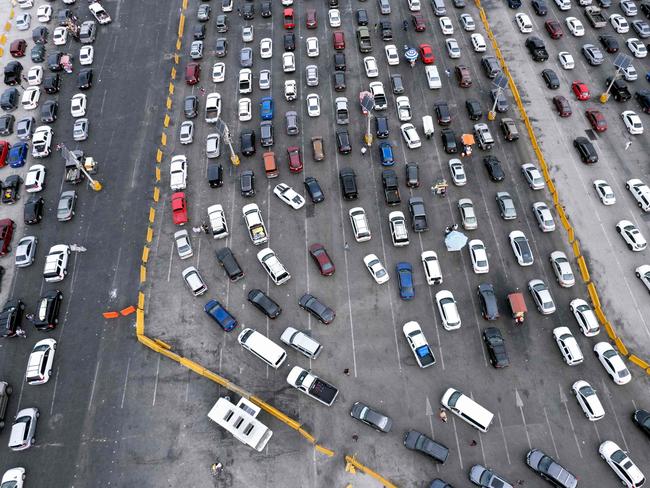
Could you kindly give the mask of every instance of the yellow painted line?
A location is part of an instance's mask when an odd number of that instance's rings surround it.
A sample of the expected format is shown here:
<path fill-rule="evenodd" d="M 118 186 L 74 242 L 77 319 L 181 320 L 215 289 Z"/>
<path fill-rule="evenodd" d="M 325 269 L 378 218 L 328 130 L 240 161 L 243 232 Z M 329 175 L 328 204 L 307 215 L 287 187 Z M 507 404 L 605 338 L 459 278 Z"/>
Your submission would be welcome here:
<path fill-rule="evenodd" d="M 0 47 L 0 57 L 3 56 L 4 52 L 4 48 Z"/>
<path fill-rule="evenodd" d="M 4 28 L 7 33 L 11 28 L 11 23 L 8 21 L 7 21 Z"/>
<path fill-rule="evenodd" d="M 138 293 L 138 309 L 140 309 L 144 310 L 145 302 L 145 296 L 144 292 L 140 291 Z"/>
<path fill-rule="evenodd" d="M 178 34 L 179 39 L 182 38 L 184 30 L 185 20 L 185 15 L 183 14 L 181 14 L 179 19 Z"/>
<path fill-rule="evenodd" d="M 158 149 L 156 155 L 156 162 L 159 163 L 162 161 L 163 153 L 161 149 Z"/>
<path fill-rule="evenodd" d="M 170 81 L 168 90 L 170 95 L 173 95 L 174 91 L 174 86 L 173 82 Z"/>
<path fill-rule="evenodd" d="M 146 237 L 146 241 L 147 243 L 151 243 L 153 238 L 153 228 L 150 226 L 147 231 Z"/>
<path fill-rule="evenodd" d="M 165 349 L 170 350 L 171 350 L 171 345 L 165 342 L 160 339 L 155 339 L 155 342 L 159 345 Z"/>
<path fill-rule="evenodd" d="M 161 142 L 162 146 L 166 146 L 167 142 L 167 137 L 166 133 L 163 132 L 161 135 Z"/>
<path fill-rule="evenodd" d="M 176 78 L 176 68 L 174 67 L 172 67 L 171 72 L 171 78 L 174 79 Z"/>
<path fill-rule="evenodd" d="M 146 273 L 147 275 L 146 267 L 143 265 L 141 265 L 140 268 L 140 282 L 141 284 L 145 282 L 146 280 Z"/>
<path fill-rule="evenodd" d="M 174 53 L 173 57 L 174 61 L 175 64 L 179 64 L 180 58 L 180 57 L 178 53 Z M 177 49 L 180 49 L 178 46 Z"/>
<path fill-rule="evenodd" d="M 0 44 L 4 45 L 6 43 L 7 39 L 7 37 L 5 33 L 2 33 L 2 35 L 0 35 Z"/>
<path fill-rule="evenodd" d="M 182 42 L 180 38 L 178 38 L 176 44 L 176 50 L 179 51 L 180 51 L 180 50 L 182 46 Z"/>
<path fill-rule="evenodd" d="M 172 105 L 172 100 L 168 95 L 166 102 L 166 107 L 169 111 L 171 109 Z"/>
<path fill-rule="evenodd" d="M 149 256 L 150 248 L 146 246 L 143 247 L 142 257 L 142 259 L 141 257 L 142 262 L 146 264 L 148 261 Z"/>
<path fill-rule="evenodd" d="M 170 118 L 169 114 L 165 114 L 165 115 L 164 119 L 163 124 L 166 129 L 168 127 L 170 122 Z"/>
<path fill-rule="evenodd" d="M 603 310 L 601 308 L 597 308 L 593 310 L 597 318 L 601 324 L 605 324 L 609 322 L 608 321 L 605 315 Z"/>
<path fill-rule="evenodd" d="M 161 171 L 159 166 L 156 166 L 155 170 L 155 174 L 156 182 L 159 182 L 161 178 Z"/>
<path fill-rule="evenodd" d="M 160 193 L 160 189 L 157 185 L 156 187 L 154 187 L 153 199 L 156 203 L 157 202 L 159 201 Z"/>
<path fill-rule="evenodd" d="M 155 216 L 156 212 L 154 208 L 152 207 L 150 207 L 149 216 L 149 222 L 152 223 L 155 221 Z"/>

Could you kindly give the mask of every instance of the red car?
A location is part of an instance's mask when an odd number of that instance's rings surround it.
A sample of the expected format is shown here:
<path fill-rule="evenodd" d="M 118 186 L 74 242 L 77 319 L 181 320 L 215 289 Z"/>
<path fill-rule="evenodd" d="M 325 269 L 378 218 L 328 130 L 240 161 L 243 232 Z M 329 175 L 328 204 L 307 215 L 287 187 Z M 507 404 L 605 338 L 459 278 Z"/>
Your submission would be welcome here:
<path fill-rule="evenodd" d="M 553 98 L 553 102 L 557 110 L 560 117 L 569 117 L 572 113 L 572 111 L 568 100 L 563 96 L 556 96 Z"/>
<path fill-rule="evenodd" d="M 333 45 L 335 50 L 344 50 L 345 48 L 345 39 L 344 32 L 342 31 L 334 31 L 333 34 Z"/>
<path fill-rule="evenodd" d="M 171 202 L 172 206 L 172 211 L 173 223 L 177 225 L 183 225 L 188 222 L 187 206 L 184 192 L 177 192 L 172 194 L 172 198 Z"/>
<path fill-rule="evenodd" d="M 574 81 L 572 84 L 572 90 L 577 98 L 578 100 L 585 101 L 590 99 L 590 94 L 587 85 L 581 81 Z"/>
<path fill-rule="evenodd" d="M 593 129 L 598 132 L 603 132 L 607 130 L 607 123 L 603 114 L 599 110 L 595 109 L 586 109 L 586 116 L 590 123 Z"/>
<path fill-rule="evenodd" d="M 435 56 L 434 58 L 432 47 L 428 44 L 424 43 L 419 45 L 420 55 L 421 59 L 424 64 L 433 64 L 435 61 Z"/>
<path fill-rule="evenodd" d="M 0 142 L 0 167 L 4 167 L 6 164 L 6 160 L 9 150 L 11 147 L 9 143 L 9 142 L 3 140 L 1 141 Z"/>
<path fill-rule="evenodd" d="M 561 26 L 559 22 L 555 20 L 549 20 L 545 22 L 545 27 L 547 31 L 552 39 L 559 39 L 563 36 L 563 32 Z"/>
<path fill-rule="evenodd" d="M 287 150 L 289 158 L 289 170 L 293 173 L 300 173 L 303 169 L 303 163 L 301 159 L 300 151 L 299 147 L 295 146 L 289 146 Z"/>
<path fill-rule="evenodd" d="M 414 26 L 416 32 L 422 32 L 426 30 L 426 25 L 423 16 L 419 13 L 412 13 L 411 16 L 412 22 Z"/>
<path fill-rule="evenodd" d="M 293 8 L 285 8 L 283 12 L 284 18 L 284 28 L 288 30 L 294 29 L 295 25 L 294 16 L 294 12 Z"/>
<path fill-rule="evenodd" d="M 15 223 L 10 219 L 2 219 L 0 222 L 0 256 L 5 255 L 11 251 L 11 246 L 10 246 L 15 227 Z"/>
<path fill-rule="evenodd" d="M 316 29 L 318 25 L 316 14 L 316 10 L 314 9 L 307 9 L 306 14 L 306 27 L 309 29 Z"/>
<path fill-rule="evenodd" d="M 13 41 L 10 45 L 10 53 L 13 58 L 24 57 L 27 46 L 27 42 L 23 39 L 18 39 Z"/>
<path fill-rule="evenodd" d="M 185 80 L 188 85 L 193 85 L 197 84 L 200 80 L 200 73 L 201 69 L 199 63 L 191 62 L 187 64 L 185 72 Z"/>
<path fill-rule="evenodd" d="M 319 243 L 314 243 L 309 248 L 309 252 L 314 261 L 318 267 L 320 272 L 322 276 L 332 276 L 335 272 L 335 267 L 324 246 Z"/>

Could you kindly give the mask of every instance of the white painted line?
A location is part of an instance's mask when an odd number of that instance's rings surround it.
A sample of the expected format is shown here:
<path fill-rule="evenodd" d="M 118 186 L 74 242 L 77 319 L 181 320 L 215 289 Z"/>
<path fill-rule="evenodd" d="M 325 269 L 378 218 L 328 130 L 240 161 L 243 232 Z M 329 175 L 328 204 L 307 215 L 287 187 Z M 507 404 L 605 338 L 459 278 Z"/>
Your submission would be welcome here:
<path fill-rule="evenodd" d="M 157 394 L 157 390 L 159 375 L 159 373 L 161 358 L 162 357 L 159 353 L 158 358 L 156 372 L 155 378 L 154 389 L 153 393 L 152 406 L 155 406 L 155 403 Z"/>
<path fill-rule="evenodd" d="M 95 372 L 91 389 L 91 392 L 88 404 L 87 410 L 90 411 L 92 405 L 92 401 L 93 401 L 97 378 L 101 361 L 100 359 L 97 363 Z"/>
<path fill-rule="evenodd" d="M 451 416 L 451 417 L 453 428 L 455 439 L 456 440 L 458 457 L 460 468 L 462 470 L 464 470 L 462 456 L 459 439 L 458 437 L 455 419 L 454 415 Z"/>
<path fill-rule="evenodd" d="M 174 251 L 174 247 L 175 243 L 173 241 L 171 244 L 171 250 L 169 258 L 168 266 L 167 281 L 168 283 L 170 280 L 170 278 L 172 266 Z M 200 248 L 200 239 L 199 241 L 199 250 Z M 197 259 L 197 264 L 198 262 L 198 257 Z"/>
<path fill-rule="evenodd" d="M 127 366 L 125 374 L 124 382 L 123 391 L 120 407 L 122 409 L 124 405 L 126 392 L 127 388 L 129 370 L 130 368 L 130 363 L 131 359 L 130 356 L 127 362 Z"/>
<path fill-rule="evenodd" d="M 602 379 L 602 383 L 604 395 L 607 400 L 609 404 L 611 415 L 614 419 L 622 439 L 626 451 L 630 450 L 628 445 L 624 434 L 618 419 L 618 415 L 616 415 L 614 405 L 611 400 L 611 396 L 607 385 L 604 379 Z"/>
<path fill-rule="evenodd" d="M 570 425 L 579 454 L 582 459 L 583 457 L 582 452 L 580 447 L 580 443 L 577 436 L 571 417 L 569 411 L 567 404 L 567 402 L 563 402 L 567 416 L 569 420 Z"/>
<path fill-rule="evenodd" d="M 553 445 L 556 458 L 559 458 L 559 455 L 556 443 L 554 438 L 549 420 L 546 409 L 547 408 L 543 407 L 543 411 L 545 416 L 546 421 L 549 432 L 552 442 Z"/>
<path fill-rule="evenodd" d="M 501 430 L 501 432 L 505 448 L 506 457 L 507 457 L 508 464 L 511 464 L 511 461 L 509 453 L 508 445 L 503 426 L 501 416 L 499 411 L 497 411 L 497 414 Z"/>
<path fill-rule="evenodd" d="M 517 389 L 515 389 L 515 395 L 516 405 L 520 412 L 523 425 L 525 431 L 528 444 L 529 450 L 532 449 L 532 445 L 528 431 L 525 417 L 523 409 L 524 404 L 519 394 Z"/>
<path fill-rule="evenodd" d="M 60 371 L 59 367 L 57 365 L 57 369 L 55 377 L 54 385 L 50 409 L 50 416 L 52 416 L 55 399 L 57 386 L 58 384 L 59 371 Z"/>

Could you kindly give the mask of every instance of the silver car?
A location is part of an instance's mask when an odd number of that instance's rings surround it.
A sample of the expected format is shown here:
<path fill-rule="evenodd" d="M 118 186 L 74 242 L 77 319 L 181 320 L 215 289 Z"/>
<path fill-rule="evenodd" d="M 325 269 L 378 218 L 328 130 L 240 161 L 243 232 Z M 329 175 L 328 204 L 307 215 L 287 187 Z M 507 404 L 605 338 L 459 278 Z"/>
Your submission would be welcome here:
<path fill-rule="evenodd" d="M 21 238 L 16 249 L 15 256 L 15 263 L 16 267 L 27 267 L 34 263 L 38 239 L 34 236 L 26 236 Z"/>
<path fill-rule="evenodd" d="M 472 482 L 481 487 L 486 488 L 514 488 L 511 484 L 489 469 L 479 464 L 476 464 L 470 470 L 469 477 Z"/>
<path fill-rule="evenodd" d="M 69 190 L 61 193 L 57 208 L 57 220 L 61 222 L 67 221 L 71 220 L 75 213 L 74 211 L 77 197 L 76 190 Z"/>
<path fill-rule="evenodd" d="M 248 68 L 252 67 L 253 63 L 253 52 L 252 48 L 248 47 L 243 47 L 240 52 L 240 66 L 243 68 Z"/>
<path fill-rule="evenodd" d="M 541 279 L 536 279 L 529 281 L 528 288 L 532 296 L 538 310 L 541 314 L 546 315 L 552 314 L 556 311 L 556 307 L 547 285 Z"/>
<path fill-rule="evenodd" d="M 180 144 L 189 144 L 193 142 L 193 136 L 194 126 L 193 121 L 185 121 L 181 124 L 180 131 Z"/>
<path fill-rule="evenodd" d="M 307 86 L 318 86 L 319 82 L 318 73 L 318 69 L 316 65 L 309 65 L 305 68 L 306 72 L 306 80 Z"/>
<path fill-rule="evenodd" d="M 203 58 L 203 41 L 199 40 L 198 40 L 191 42 L 190 55 L 191 59 L 195 60 L 199 60 Z"/>
<path fill-rule="evenodd" d="M 88 137 L 88 132 L 89 122 L 88 118 L 79 118 L 75 120 L 73 128 L 73 139 L 78 142 L 86 140 Z"/>
<path fill-rule="evenodd" d="M 582 48 L 583 54 L 591 66 L 596 66 L 602 64 L 604 61 L 604 57 L 600 49 L 596 46 L 592 44 L 585 44 Z"/>
<path fill-rule="evenodd" d="M 516 209 L 512 198 L 508 192 L 497 192 L 496 196 L 496 200 L 498 204 L 501 217 L 505 220 L 511 220 L 516 219 L 517 215 Z"/>
<path fill-rule="evenodd" d="M 32 117 L 26 117 L 19 120 L 16 124 L 15 129 L 18 139 L 25 141 L 31 139 L 33 133 L 35 129 L 35 119 Z"/>

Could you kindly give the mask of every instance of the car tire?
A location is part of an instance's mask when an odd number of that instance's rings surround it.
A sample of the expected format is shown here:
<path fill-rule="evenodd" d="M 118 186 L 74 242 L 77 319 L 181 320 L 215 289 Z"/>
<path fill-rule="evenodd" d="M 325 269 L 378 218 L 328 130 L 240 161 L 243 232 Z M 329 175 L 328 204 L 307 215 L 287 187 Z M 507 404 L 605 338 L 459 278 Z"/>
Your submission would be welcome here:
<path fill-rule="evenodd" d="M 640 279 L 641 276 L 639 272 L 635 272 L 635 276 Z"/>
<path fill-rule="evenodd" d="M 13 388 L 14 387 L 8 386 L 5 391 L 8 396 L 12 394 L 13 392 Z"/>
<path fill-rule="evenodd" d="M 632 245 L 628 243 L 627 245 L 629 250 L 633 250 L 633 246 Z"/>

